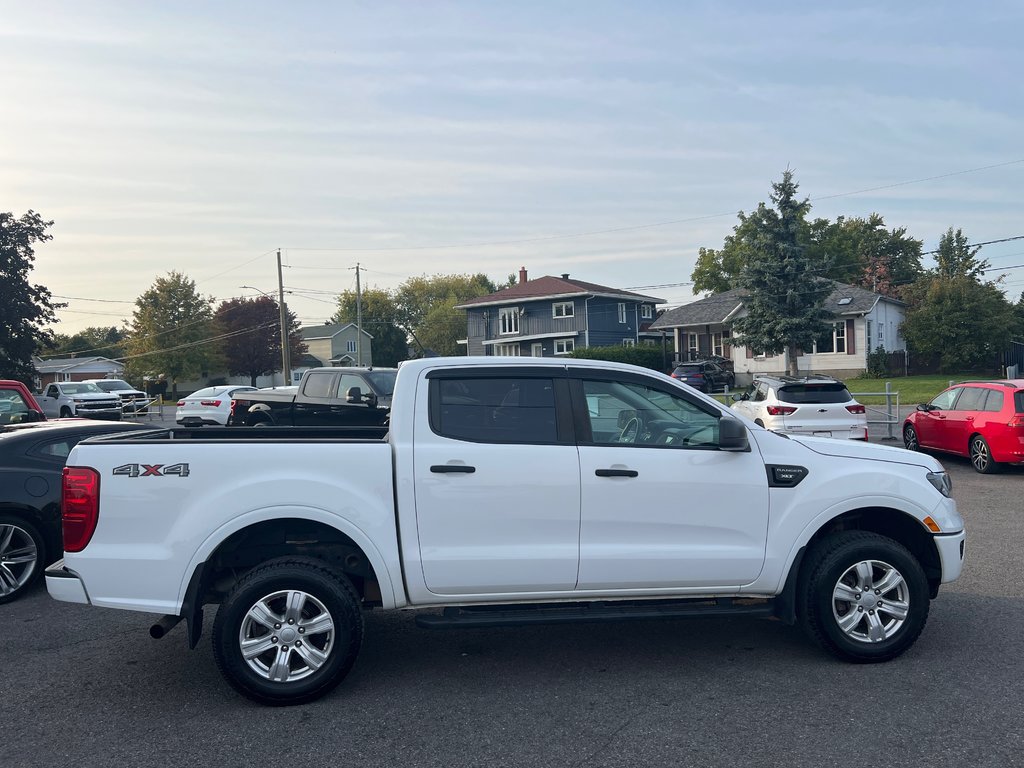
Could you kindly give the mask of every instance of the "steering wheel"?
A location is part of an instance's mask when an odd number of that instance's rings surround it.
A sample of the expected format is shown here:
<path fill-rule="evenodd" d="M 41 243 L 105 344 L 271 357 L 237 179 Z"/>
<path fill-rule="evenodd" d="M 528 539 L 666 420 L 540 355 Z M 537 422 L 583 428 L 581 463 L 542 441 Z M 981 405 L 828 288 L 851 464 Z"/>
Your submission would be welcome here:
<path fill-rule="evenodd" d="M 632 417 L 623 428 L 618 438 L 617 442 L 622 443 L 635 443 L 639 435 L 640 424 L 638 418 Z"/>

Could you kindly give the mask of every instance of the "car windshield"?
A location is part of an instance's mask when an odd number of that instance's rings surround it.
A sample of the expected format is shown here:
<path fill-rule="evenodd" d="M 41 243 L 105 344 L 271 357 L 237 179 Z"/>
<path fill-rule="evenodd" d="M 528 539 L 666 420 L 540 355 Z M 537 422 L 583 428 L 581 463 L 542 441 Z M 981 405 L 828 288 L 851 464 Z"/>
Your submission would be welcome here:
<path fill-rule="evenodd" d="M 60 385 L 61 391 L 65 394 L 73 395 L 80 394 L 104 393 L 99 387 L 91 383 L 79 382 L 77 383 L 65 383 Z"/>
<path fill-rule="evenodd" d="M 98 387 L 106 392 L 110 392 L 122 390 L 131 390 L 135 388 L 123 380 L 102 380 L 104 381 L 95 382 Z"/>
<path fill-rule="evenodd" d="M 393 394 L 397 373 L 393 371 L 370 371 L 365 373 L 365 376 L 377 394 L 383 396 L 390 396 Z"/>
<path fill-rule="evenodd" d="M 778 389 L 778 400 L 782 402 L 800 404 L 824 404 L 849 402 L 852 398 L 845 385 L 838 383 L 826 383 L 822 384 L 790 384 Z"/>

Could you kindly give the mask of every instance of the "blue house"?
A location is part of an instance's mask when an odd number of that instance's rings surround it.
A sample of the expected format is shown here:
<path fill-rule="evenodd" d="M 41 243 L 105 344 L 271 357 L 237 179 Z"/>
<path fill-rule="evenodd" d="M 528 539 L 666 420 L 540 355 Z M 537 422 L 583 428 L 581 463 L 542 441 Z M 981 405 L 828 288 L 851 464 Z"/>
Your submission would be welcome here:
<path fill-rule="evenodd" d="M 657 316 L 655 306 L 665 302 L 661 299 L 573 279 L 567 273 L 557 277 L 549 276 L 528 280 L 526 268 L 520 268 L 518 284 L 488 295 L 466 301 L 455 307 L 467 311 L 467 351 L 468 355 L 527 356 L 545 357 L 570 354 L 577 347 L 633 345 L 660 337 L 660 333 L 648 333 L 648 328 Z"/>

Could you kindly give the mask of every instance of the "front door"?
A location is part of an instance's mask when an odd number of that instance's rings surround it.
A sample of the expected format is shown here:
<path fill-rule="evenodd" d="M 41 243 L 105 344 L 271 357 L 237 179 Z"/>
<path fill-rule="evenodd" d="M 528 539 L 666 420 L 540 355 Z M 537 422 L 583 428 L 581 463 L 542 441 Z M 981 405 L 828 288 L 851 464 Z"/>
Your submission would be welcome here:
<path fill-rule="evenodd" d="M 572 436 L 568 387 L 563 369 L 542 371 L 543 376 L 522 368 L 519 373 L 504 371 L 441 371 L 428 381 L 429 409 L 418 407 L 414 453 L 414 474 L 417 528 L 423 577 L 427 589 L 434 594 L 471 596 L 573 590 L 577 577 L 580 513 L 579 458 Z"/>
<path fill-rule="evenodd" d="M 946 422 L 956 400 L 963 388 L 954 388 L 942 392 L 929 403 L 931 410 L 921 412 L 915 423 L 916 430 L 918 434 L 918 441 L 920 446 L 947 450 L 947 437 L 948 431 Z"/>
<path fill-rule="evenodd" d="M 750 452 L 726 452 L 718 449 L 718 411 L 668 384 L 645 377 L 590 378 L 581 370 L 582 383 L 572 390 L 584 402 L 592 439 L 583 434 L 580 443 L 581 505 L 579 590 L 730 587 L 755 581 L 764 565 L 769 507 L 767 478 L 762 458 L 753 443 Z"/>

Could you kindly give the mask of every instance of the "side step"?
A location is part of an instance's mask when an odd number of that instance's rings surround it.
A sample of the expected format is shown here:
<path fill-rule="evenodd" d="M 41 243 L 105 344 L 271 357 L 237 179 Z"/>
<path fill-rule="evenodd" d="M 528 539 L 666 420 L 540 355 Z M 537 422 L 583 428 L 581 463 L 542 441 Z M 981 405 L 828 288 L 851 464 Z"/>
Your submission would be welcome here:
<path fill-rule="evenodd" d="M 775 600 L 744 598 L 702 599 L 643 601 L 612 601 L 577 603 L 496 605 L 480 606 L 447 607 L 439 614 L 418 615 L 415 621 L 419 627 L 431 629 L 503 627 L 527 625 L 665 619 L 707 616 L 740 615 L 754 617 L 775 617 Z"/>

